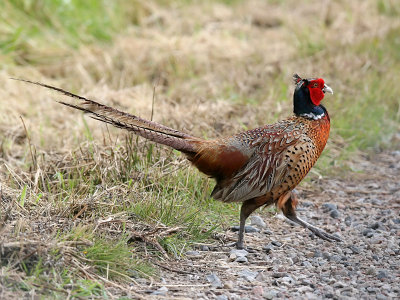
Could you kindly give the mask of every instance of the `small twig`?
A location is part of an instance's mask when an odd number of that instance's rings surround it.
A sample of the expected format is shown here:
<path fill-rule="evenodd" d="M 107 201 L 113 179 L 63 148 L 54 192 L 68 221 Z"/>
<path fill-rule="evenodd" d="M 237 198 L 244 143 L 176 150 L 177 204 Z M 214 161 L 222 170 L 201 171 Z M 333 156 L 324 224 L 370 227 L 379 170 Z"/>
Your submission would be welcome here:
<path fill-rule="evenodd" d="M 152 103 L 151 116 L 150 121 L 153 121 L 154 109 L 155 99 L 156 91 L 156 87 L 157 87 L 159 83 L 160 77 L 158 77 L 158 81 L 157 82 L 153 87 L 153 92 Z"/>
<path fill-rule="evenodd" d="M 73 219 L 74 221 L 87 210 L 88 206 L 87 204 L 84 204 L 83 208 L 75 215 Z"/>
<path fill-rule="evenodd" d="M 25 128 L 25 133 L 26 133 L 29 144 L 29 148 L 33 164 L 35 169 L 37 168 L 37 164 L 36 159 L 33 154 L 32 149 L 32 145 L 30 137 L 25 124 L 23 119 L 21 115 L 20 118 L 23 124 L 24 130 Z"/>
<path fill-rule="evenodd" d="M 183 274 L 195 275 L 195 273 L 187 271 L 175 269 L 165 265 L 159 263 L 154 261 L 151 262 L 158 266 L 167 270 L 169 270 L 169 271 L 178 273 Z"/>

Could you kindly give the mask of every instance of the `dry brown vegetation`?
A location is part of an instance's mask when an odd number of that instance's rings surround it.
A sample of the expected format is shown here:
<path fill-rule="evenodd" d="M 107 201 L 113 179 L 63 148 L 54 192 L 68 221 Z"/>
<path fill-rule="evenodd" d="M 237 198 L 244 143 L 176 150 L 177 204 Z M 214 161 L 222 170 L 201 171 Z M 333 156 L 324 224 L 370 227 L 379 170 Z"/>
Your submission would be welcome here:
<path fill-rule="evenodd" d="M 296 72 L 303 76 L 322 76 L 335 91 L 334 97 L 327 97 L 325 103 L 332 117 L 332 136 L 323 159 L 314 172 L 314 176 L 326 173 L 332 167 L 347 165 L 357 171 L 355 152 L 394 146 L 400 117 L 398 97 L 400 91 L 398 69 L 400 65 L 400 8 L 396 1 L 254 1 L 203 1 L 155 1 L 120 3 L 124 18 L 128 18 L 125 28 L 115 29 L 109 42 L 83 42 L 76 48 L 63 39 L 63 33 L 50 32 L 43 27 L 43 36 L 29 38 L 12 51 L 3 51 L 0 56 L 5 61 L 0 68 L 0 162 L 0 249 L 1 263 L 0 282 L 9 295 L 27 295 L 31 290 L 56 297 L 100 297 L 124 294 L 136 278 L 157 276 L 152 260 L 167 255 L 177 258 L 193 243 L 209 238 L 216 226 L 226 226 L 236 219 L 237 207 L 216 203 L 207 198 L 213 183 L 192 170 L 178 153 L 151 145 L 61 106 L 54 101 L 63 97 L 44 89 L 13 80 L 9 77 L 24 78 L 58 86 L 123 110 L 196 135 L 209 138 L 228 134 L 274 121 L 291 113 L 291 75 Z M 11 20 L 7 27 L 3 24 L 2 32 L 13 30 Z"/>

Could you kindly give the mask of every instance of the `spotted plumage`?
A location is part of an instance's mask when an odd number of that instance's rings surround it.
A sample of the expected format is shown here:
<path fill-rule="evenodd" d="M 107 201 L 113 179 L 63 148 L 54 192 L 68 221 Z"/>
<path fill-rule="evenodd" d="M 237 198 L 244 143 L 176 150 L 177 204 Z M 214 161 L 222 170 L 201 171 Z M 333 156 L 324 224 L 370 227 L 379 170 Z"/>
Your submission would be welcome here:
<path fill-rule="evenodd" d="M 62 93 L 78 100 L 78 104 L 59 102 L 89 114 L 96 119 L 127 130 L 155 142 L 169 146 L 184 153 L 194 166 L 204 173 L 216 179 L 216 185 L 212 193 L 213 198 L 225 202 L 243 202 L 240 217 L 240 227 L 237 247 L 242 249 L 245 222 L 247 218 L 254 210 L 263 205 L 275 204 L 290 219 L 309 229 L 321 238 L 331 241 L 340 239 L 317 228 L 298 218 L 295 211 L 298 200 L 293 190 L 307 174 L 321 154 L 327 142 L 330 128 L 330 119 L 327 111 L 320 103 L 324 97 L 325 92 L 333 92 L 321 79 L 303 79 L 294 74 L 294 80 L 296 85 L 293 99 L 294 115 L 282 121 L 244 132 L 228 137 L 212 140 L 204 140 L 148 120 L 122 112 L 94 101 L 48 85 L 27 81 Z"/>

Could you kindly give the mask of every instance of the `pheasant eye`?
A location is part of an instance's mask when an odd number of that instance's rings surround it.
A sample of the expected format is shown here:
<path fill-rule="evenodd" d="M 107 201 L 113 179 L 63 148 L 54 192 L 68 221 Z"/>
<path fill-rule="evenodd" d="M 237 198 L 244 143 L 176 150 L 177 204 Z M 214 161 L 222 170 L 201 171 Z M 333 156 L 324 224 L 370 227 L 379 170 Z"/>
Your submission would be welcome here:
<path fill-rule="evenodd" d="M 318 83 L 314 83 L 313 86 L 314 88 L 318 87 Z"/>

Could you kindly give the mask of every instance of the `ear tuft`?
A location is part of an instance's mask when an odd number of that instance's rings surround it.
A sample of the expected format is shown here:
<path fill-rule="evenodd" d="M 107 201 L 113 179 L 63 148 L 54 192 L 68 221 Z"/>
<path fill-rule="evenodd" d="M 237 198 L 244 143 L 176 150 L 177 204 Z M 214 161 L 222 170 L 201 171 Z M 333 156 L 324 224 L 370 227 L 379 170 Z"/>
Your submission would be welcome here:
<path fill-rule="evenodd" d="M 295 84 L 297 84 L 303 79 L 296 73 L 294 74 L 293 75 L 293 79 Z"/>

